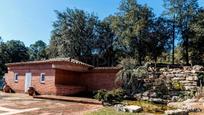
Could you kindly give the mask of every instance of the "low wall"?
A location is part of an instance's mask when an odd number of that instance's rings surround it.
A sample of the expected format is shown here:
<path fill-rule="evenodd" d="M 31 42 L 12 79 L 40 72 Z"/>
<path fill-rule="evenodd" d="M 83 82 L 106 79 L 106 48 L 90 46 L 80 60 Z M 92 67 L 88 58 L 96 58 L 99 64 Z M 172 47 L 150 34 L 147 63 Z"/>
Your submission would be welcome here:
<path fill-rule="evenodd" d="M 171 69 L 165 68 L 161 68 L 160 71 L 160 76 L 158 77 L 173 81 L 177 81 L 181 83 L 184 86 L 185 90 L 191 91 L 192 90 L 196 90 L 197 86 L 198 88 L 197 83 L 199 82 L 198 79 L 198 75 L 199 73 L 203 73 L 204 71 L 203 67 L 201 66 L 195 66 L 191 67 L 189 66 L 185 66 L 181 68 L 169 68 Z"/>
<path fill-rule="evenodd" d="M 97 68 L 85 73 L 81 73 L 80 78 L 80 84 L 82 84 L 82 86 L 87 87 L 85 88 L 89 91 L 94 91 L 102 89 L 110 90 L 114 88 L 116 88 L 115 83 L 116 75 L 119 70 L 120 69 L 108 68 Z"/>

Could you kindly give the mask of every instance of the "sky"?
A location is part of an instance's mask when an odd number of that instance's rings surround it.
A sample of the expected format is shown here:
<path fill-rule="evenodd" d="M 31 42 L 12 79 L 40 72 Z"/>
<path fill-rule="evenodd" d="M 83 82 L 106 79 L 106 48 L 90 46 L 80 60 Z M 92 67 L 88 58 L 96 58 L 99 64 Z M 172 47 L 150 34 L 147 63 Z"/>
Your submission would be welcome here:
<path fill-rule="evenodd" d="M 119 7 L 120 1 L 121 0 L 0 0 L 0 35 L 4 41 L 11 40 L 20 40 L 24 42 L 26 46 L 28 46 L 38 40 L 42 40 L 46 43 L 48 44 L 50 39 L 52 28 L 53 30 L 52 25 L 56 18 L 55 10 L 62 11 L 66 9 L 67 7 L 70 8 L 76 8 L 84 10 L 91 13 L 93 12 L 101 19 L 102 19 L 118 11 L 117 8 Z M 138 3 L 142 4 L 146 4 L 153 9 L 153 11 L 157 16 L 161 14 L 163 10 L 162 4 L 163 4 L 162 0 L 138 0 Z M 204 6 L 204 0 L 200 0 L 199 3 L 200 6 Z"/>

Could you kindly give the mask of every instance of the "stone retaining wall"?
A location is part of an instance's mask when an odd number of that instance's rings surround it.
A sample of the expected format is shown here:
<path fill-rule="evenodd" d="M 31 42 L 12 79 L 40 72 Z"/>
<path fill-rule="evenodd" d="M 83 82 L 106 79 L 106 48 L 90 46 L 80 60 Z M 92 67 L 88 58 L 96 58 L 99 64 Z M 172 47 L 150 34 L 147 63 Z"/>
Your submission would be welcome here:
<path fill-rule="evenodd" d="M 198 74 L 200 73 L 204 73 L 204 67 L 202 66 L 201 66 L 195 65 L 197 66 L 189 67 L 191 66 L 186 66 L 175 68 L 166 68 L 168 67 L 164 68 L 165 67 L 161 68 L 157 68 L 157 70 L 154 74 L 153 72 L 149 74 L 149 78 L 153 78 L 153 77 L 157 78 L 161 78 L 167 81 L 177 81 L 179 82 L 184 86 L 185 90 L 189 91 L 190 90 L 194 90 L 198 87 L 197 84 L 199 82 L 198 79 Z"/>

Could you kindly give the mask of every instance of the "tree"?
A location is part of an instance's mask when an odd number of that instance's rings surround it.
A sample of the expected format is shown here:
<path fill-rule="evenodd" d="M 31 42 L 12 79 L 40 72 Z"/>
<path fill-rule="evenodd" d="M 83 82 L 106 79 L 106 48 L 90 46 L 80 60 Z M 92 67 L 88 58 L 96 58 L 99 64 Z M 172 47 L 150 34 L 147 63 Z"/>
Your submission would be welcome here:
<path fill-rule="evenodd" d="M 68 8 L 67 10 L 62 12 L 56 11 L 58 17 L 57 18 L 53 25 L 54 29 L 52 32 L 52 34 L 50 48 L 55 50 L 57 52 L 55 57 L 68 57 L 75 58 L 80 60 L 82 58 L 91 56 L 92 52 L 93 44 L 95 37 L 95 28 L 98 20 L 96 16 L 83 11 L 84 10 L 75 9 L 73 10 Z M 56 45 L 56 47 L 51 46 L 53 45 Z"/>
<path fill-rule="evenodd" d="M 113 19 L 113 22 L 112 27 L 115 32 L 118 37 L 119 35 L 119 40 L 118 40 L 127 50 L 127 55 L 135 57 L 140 65 L 142 65 L 142 61 L 144 60 L 146 53 L 145 40 L 148 36 L 149 28 L 150 30 L 149 25 L 152 25 L 152 20 L 154 16 L 150 8 L 145 5 L 144 6 L 140 5 L 134 0 L 122 0 L 119 8 L 119 12 L 117 14 Z"/>
<path fill-rule="evenodd" d="M 204 9 L 200 9 L 198 13 L 195 17 L 193 21 L 191 21 L 190 28 L 190 32 L 191 36 L 189 36 L 191 40 L 190 45 L 191 43 L 190 51 L 191 49 L 191 56 L 192 64 L 203 64 L 204 62 L 204 45 L 203 47 L 204 41 L 204 25 L 203 27 L 204 23 Z"/>
<path fill-rule="evenodd" d="M 47 59 L 48 57 L 47 52 L 46 54 L 46 50 L 47 46 L 46 43 L 45 43 L 41 40 L 36 41 L 34 44 L 32 44 L 30 45 L 29 50 L 30 60 L 38 60 Z"/>
<path fill-rule="evenodd" d="M 154 23 L 150 26 L 152 26 L 147 39 L 146 41 L 147 45 L 146 43 L 147 50 L 149 54 L 150 59 L 153 59 L 156 64 L 157 62 L 157 58 L 162 55 L 162 53 L 169 49 L 170 45 L 169 47 L 169 41 L 171 37 L 171 29 L 168 23 L 168 22 L 169 21 L 164 18 L 158 17 L 160 18 L 155 19 Z"/>
<path fill-rule="evenodd" d="M 107 61 L 103 61 L 102 65 L 98 65 L 101 66 L 114 66 L 116 63 L 116 59 L 117 61 L 114 49 L 115 35 L 112 31 L 111 26 L 110 28 L 111 22 L 111 17 L 108 17 L 106 18 L 102 21 L 101 21 L 98 23 L 96 31 L 97 31 L 97 39 L 95 41 L 95 49 L 99 50 L 98 51 L 98 58 L 102 58 Z"/>
<path fill-rule="evenodd" d="M 5 65 L 6 62 L 7 64 L 7 59 L 8 55 L 7 51 L 6 47 L 7 49 L 6 45 L 1 38 L 0 36 L 0 80 L 2 78 L 5 73 L 6 73 L 7 69 Z"/>
<path fill-rule="evenodd" d="M 165 5 L 164 5 L 166 9 L 167 14 L 173 19 L 173 22 L 176 26 L 178 30 L 179 34 L 177 37 L 181 36 L 182 44 L 184 51 L 183 49 L 186 64 L 189 64 L 189 31 L 189 25 L 197 11 L 198 7 L 198 5 L 197 0 L 164 0 Z"/>
<path fill-rule="evenodd" d="M 25 61 L 29 60 L 28 48 L 24 45 L 24 43 L 18 40 L 9 40 L 11 41 L 7 41 L 6 44 L 5 42 L 7 55 L 6 59 L 7 57 L 6 62 L 9 63 L 18 62 Z"/>

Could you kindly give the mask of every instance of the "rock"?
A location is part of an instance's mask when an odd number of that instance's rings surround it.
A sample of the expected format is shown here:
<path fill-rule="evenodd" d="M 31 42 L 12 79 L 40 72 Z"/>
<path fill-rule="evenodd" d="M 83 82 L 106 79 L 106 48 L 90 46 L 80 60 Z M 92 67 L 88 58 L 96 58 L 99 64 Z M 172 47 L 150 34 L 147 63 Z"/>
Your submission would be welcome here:
<path fill-rule="evenodd" d="M 195 65 L 194 67 L 193 65 L 193 70 L 198 71 L 203 71 L 204 69 L 204 67 L 199 65 Z"/>
<path fill-rule="evenodd" d="M 179 73 L 175 74 L 176 77 L 185 77 L 185 74 Z"/>
<path fill-rule="evenodd" d="M 191 105 L 187 105 L 182 107 L 183 110 L 187 110 L 189 112 L 199 112 L 203 111 L 199 108 L 197 108 Z"/>
<path fill-rule="evenodd" d="M 204 97 L 202 97 L 197 101 L 200 102 L 204 102 Z"/>
<path fill-rule="evenodd" d="M 183 66 L 183 70 L 186 71 L 191 71 L 191 67 L 189 66 Z"/>
<path fill-rule="evenodd" d="M 187 104 L 185 103 L 190 103 L 197 102 L 197 99 L 188 99 L 182 102 L 184 103 Z"/>
<path fill-rule="evenodd" d="M 174 81 L 182 81 L 186 79 L 185 77 L 175 77 L 171 79 Z"/>
<path fill-rule="evenodd" d="M 142 96 L 148 97 L 150 92 L 148 91 L 144 91 L 146 92 L 142 93 Z"/>
<path fill-rule="evenodd" d="M 178 101 L 179 100 L 179 96 L 173 96 L 171 100 L 174 102 Z"/>
<path fill-rule="evenodd" d="M 165 111 L 165 115 L 188 115 L 188 111 L 180 109 L 175 109 L 177 110 L 169 110 Z"/>
<path fill-rule="evenodd" d="M 195 90 L 196 90 L 197 87 L 195 86 L 184 86 L 185 90 L 190 90 L 188 91 Z"/>
<path fill-rule="evenodd" d="M 180 110 L 182 106 L 186 106 L 181 102 L 171 102 L 167 104 L 167 106 L 175 108 L 180 108 Z"/>
<path fill-rule="evenodd" d="M 137 100 L 141 100 L 142 96 L 142 94 L 140 93 L 136 94 L 135 93 L 134 98 L 136 98 Z"/>
<path fill-rule="evenodd" d="M 140 112 L 144 109 L 142 107 L 133 105 L 129 105 L 131 106 L 125 106 L 124 108 L 126 112 L 137 113 L 135 112 Z"/>
<path fill-rule="evenodd" d="M 149 97 L 153 98 L 157 97 L 157 96 L 156 92 L 150 92 Z"/>
<path fill-rule="evenodd" d="M 141 100 L 146 101 L 150 100 L 149 99 L 149 97 L 147 97 L 143 96 L 141 99 Z"/>
<path fill-rule="evenodd" d="M 150 98 L 149 101 L 150 101 L 157 104 L 165 104 L 168 103 L 164 100 L 160 98 Z"/>
<path fill-rule="evenodd" d="M 198 79 L 197 76 L 189 76 L 185 78 L 187 79 L 185 80 L 190 81 L 194 81 Z"/>
<path fill-rule="evenodd" d="M 121 112 L 119 111 L 125 112 L 127 110 L 124 109 L 124 105 L 120 104 L 116 104 L 118 105 L 114 105 L 114 108 L 117 110 L 115 111 Z"/>

